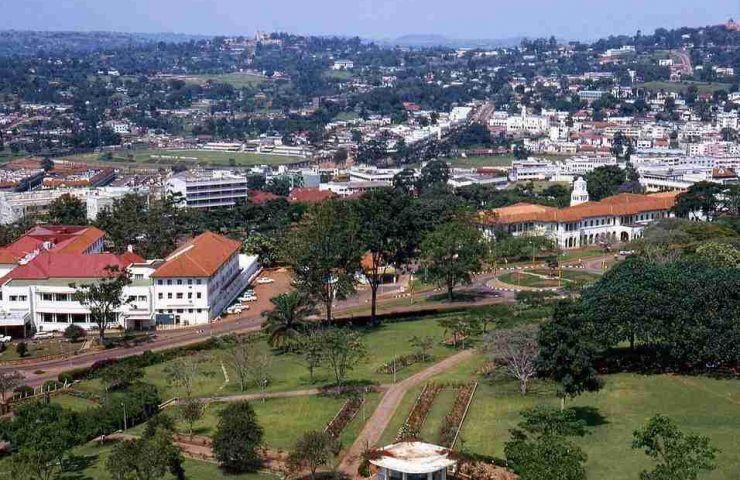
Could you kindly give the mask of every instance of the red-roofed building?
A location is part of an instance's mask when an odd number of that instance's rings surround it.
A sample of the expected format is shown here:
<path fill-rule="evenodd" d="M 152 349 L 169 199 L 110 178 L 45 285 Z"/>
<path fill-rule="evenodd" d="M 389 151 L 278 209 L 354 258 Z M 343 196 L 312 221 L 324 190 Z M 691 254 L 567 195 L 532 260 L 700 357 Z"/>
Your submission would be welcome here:
<path fill-rule="evenodd" d="M 104 232 L 92 227 L 39 226 L 32 229 L 22 238 L 0 251 L 0 268 L 7 266 L 6 274 L 0 281 L 0 310 L 13 314 L 6 318 L 0 315 L 0 327 L 16 327 L 17 318 L 28 318 L 37 331 L 62 331 L 71 323 L 87 329 L 97 328 L 88 308 L 72 299 L 76 285 L 94 282 L 114 274 L 109 267 L 129 273 L 132 282 L 123 289 L 124 304 L 117 311 L 117 319 L 110 327 L 139 328 L 150 327 L 156 324 L 183 325 L 206 323 L 218 315 L 244 290 L 259 271 L 257 258 L 239 254 L 242 243 L 210 232 L 204 232 L 176 250 L 164 260 L 145 260 L 130 250 L 120 255 L 102 252 Z"/>
<path fill-rule="evenodd" d="M 248 202 L 255 204 L 263 204 L 272 201 L 277 200 L 284 197 L 277 196 L 271 192 L 259 190 L 251 190 L 248 198 Z"/>
<path fill-rule="evenodd" d="M 287 200 L 291 203 L 316 203 L 324 201 L 334 197 L 334 193 L 328 190 L 321 190 L 317 188 L 295 188 L 290 193 Z"/>

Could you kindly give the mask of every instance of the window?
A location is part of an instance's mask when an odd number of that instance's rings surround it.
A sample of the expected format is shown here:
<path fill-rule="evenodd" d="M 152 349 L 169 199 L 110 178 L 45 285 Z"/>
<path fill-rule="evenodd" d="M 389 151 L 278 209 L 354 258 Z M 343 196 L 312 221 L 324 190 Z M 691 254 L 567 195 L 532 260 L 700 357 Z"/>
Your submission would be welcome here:
<path fill-rule="evenodd" d="M 41 296 L 43 301 L 52 301 L 53 299 L 53 295 L 50 293 L 42 293 Z"/>
<path fill-rule="evenodd" d="M 192 299 L 193 295 L 192 292 L 188 292 L 188 296 L 187 297 L 188 299 Z"/>
<path fill-rule="evenodd" d="M 191 308 L 192 309 L 188 309 L 188 313 L 192 314 L 193 313 L 193 309 Z"/>
<path fill-rule="evenodd" d="M 184 312 L 184 310 L 182 309 L 177 309 L 177 313 L 180 314 Z"/>
<path fill-rule="evenodd" d="M 144 275 L 142 274 L 134 274 L 134 279 L 143 279 L 144 277 Z"/>
<path fill-rule="evenodd" d="M 176 295 L 177 300 L 178 299 L 182 299 L 183 298 L 183 294 L 182 292 L 178 292 Z"/>
<path fill-rule="evenodd" d="M 129 296 L 128 298 L 128 302 L 135 302 L 137 299 L 137 297 L 135 296 Z"/>
<path fill-rule="evenodd" d="M 170 279 L 167 280 L 167 285 L 172 285 L 172 280 Z"/>
<path fill-rule="evenodd" d="M 163 298 L 163 293 L 159 292 L 161 293 L 158 293 L 158 299 L 162 300 Z"/>
<path fill-rule="evenodd" d="M 147 297 L 145 296 L 139 296 L 138 299 L 140 301 L 146 301 L 147 299 Z"/>
<path fill-rule="evenodd" d="M 172 299 L 172 294 L 170 291 L 168 294 L 167 292 L 167 297 L 168 299 Z"/>
<path fill-rule="evenodd" d="M 201 310 L 200 308 L 196 310 L 198 314 L 202 313 L 202 308 Z"/>
<path fill-rule="evenodd" d="M 18 301 L 18 296 L 14 295 L 11 295 L 9 298 L 10 301 L 13 302 Z"/>
<path fill-rule="evenodd" d="M 182 285 L 183 283 L 182 279 L 177 279 L 177 285 Z"/>
<path fill-rule="evenodd" d="M 157 280 L 157 284 L 159 285 L 163 285 L 163 281 L 160 279 L 161 280 Z"/>
<path fill-rule="evenodd" d="M 197 280 L 196 278 L 196 283 L 197 285 L 201 285 L 201 280 L 199 277 Z"/>
<path fill-rule="evenodd" d="M 196 298 L 199 299 L 203 296 L 202 295 L 201 292 L 197 292 L 196 294 Z"/>
<path fill-rule="evenodd" d="M 42 322 L 49 323 L 53 322 L 54 321 L 54 317 L 52 313 L 43 313 L 42 312 L 41 317 Z"/>
<path fill-rule="evenodd" d="M 193 284 L 193 280 L 192 279 L 188 279 L 187 282 L 188 285 L 192 285 Z"/>

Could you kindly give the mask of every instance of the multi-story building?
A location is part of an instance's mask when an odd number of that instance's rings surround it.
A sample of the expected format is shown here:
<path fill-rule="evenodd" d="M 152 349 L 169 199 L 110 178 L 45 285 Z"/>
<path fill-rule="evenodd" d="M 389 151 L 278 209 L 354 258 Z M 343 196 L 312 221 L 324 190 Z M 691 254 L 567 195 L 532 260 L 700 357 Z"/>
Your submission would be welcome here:
<path fill-rule="evenodd" d="M 182 172 L 173 176 L 166 181 L 166 189 L 170 194 L 179 195 L 182 200 L 181 205 L 193 208 L 205 208 L 232 207 L 238 202 L 246 202 L 247 196 L 247 177 L 227 171 L 199 171 Z"/>
<path fill-rule="evenodd" d="M 97 325 L 91 317 L 89 308 L 72 299 L 77 286 L 94 282 L 113 274 L 108 267 L 129 271 L 131 281 L 122 291 L 123 304 L 110 320 L 110 326 L 131 329 L 148 328 L 161 325 L 174 326 L 205 324 L 217 317 L 249 284 L 259 272 L 257 257 L 238 254 L 242 243 L 210 232 L 205 232 L 179 248 L 165 259 L 146 260 L 129 251 L 119 255 L 103 252 L 103 232 L 94 228 L 45 226 L 36 228 L 10 246 L 0 250 L 0 269 L 5 274 L 0 281 L 0 313 L 0 327 L 15 327 L 17 333 L 28 321 L 36 331 L 62 331 L 71 323 L 93 330 Z"/>
<path fill-rule="evenodd" d="M 580 191 L 585 189 L 585 182 L 581 185 L 577 185 L 578 191 L 574 191 L 571 207 L 558 208 L 526 203 L 521 203 L 480 213 L 479 220 L 481 227 L 488 236 L 495 237 L 497 231 L 504 231 L 516 236 L 546 236 L 555 241 L 560 248 L 569 249 L 605 242 L 609 243 L 626 242 L 640 237 L 644 227 L 658 219 L 673 216 L 671 209 L 675 203 L 676 192 L 665 192 L 647 195 L 625 193 L 606 198 L 597 202 L 581 202 Z"/>

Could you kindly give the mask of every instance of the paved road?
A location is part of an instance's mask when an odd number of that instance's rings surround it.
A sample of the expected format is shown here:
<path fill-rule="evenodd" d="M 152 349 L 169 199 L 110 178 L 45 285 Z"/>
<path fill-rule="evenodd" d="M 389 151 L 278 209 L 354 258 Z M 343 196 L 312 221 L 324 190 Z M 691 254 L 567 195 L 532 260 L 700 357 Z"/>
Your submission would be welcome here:
<path fill-rule="evenodd" d="M 339 466 L 339 470 L 353 478 L 361 478 L 356 474 L 361 461 L 362 454 L 368 446 L 376 446 L 404 396 L 408 390 L 457 365 L 473 355 L 473 350 L 465 350 L 443 360 L 393 385 L 389 386 L 376 409 L 366 423 L 360 433 L 346 453 Z"/>

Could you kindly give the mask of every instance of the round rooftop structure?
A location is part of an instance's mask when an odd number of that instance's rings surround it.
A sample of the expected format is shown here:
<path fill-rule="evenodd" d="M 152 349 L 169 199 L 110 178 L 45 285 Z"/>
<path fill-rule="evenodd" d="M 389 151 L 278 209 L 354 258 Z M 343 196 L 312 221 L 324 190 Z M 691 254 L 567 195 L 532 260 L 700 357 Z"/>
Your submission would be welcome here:
<path fill-rule="evenodd" d="M 446 480 L 446 472 L 449 467 L 454 466 L 457 462 L 449 457 L 450 450 L 444 447 L 426 443 L 414 441 L 415 442 L 402 442 L 387 446 L 382 449 L 379 457 L 369 461 L 380 469 L 377 479 L 388 480 Z"/>

